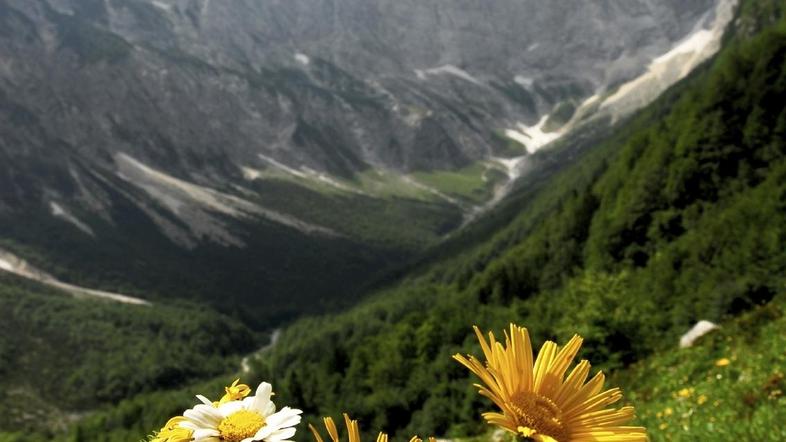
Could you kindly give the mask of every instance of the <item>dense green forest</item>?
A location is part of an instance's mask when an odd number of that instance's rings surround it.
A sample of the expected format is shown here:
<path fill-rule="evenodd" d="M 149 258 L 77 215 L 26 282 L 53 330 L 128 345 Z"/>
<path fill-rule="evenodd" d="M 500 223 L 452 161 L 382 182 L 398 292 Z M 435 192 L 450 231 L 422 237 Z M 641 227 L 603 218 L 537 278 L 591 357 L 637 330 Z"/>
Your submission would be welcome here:
<path fill-rule="evenodd" d="M 140 393 L 178 387 L 191 382 L 237 369 L 240 365 L 240 355 L 259 347 L 265 340 L 236 321 L 205 308 L 193 305 L 129 305 L 93 299 L 78 299 L 67 293 L 51 289 L 39 284 L 0 273 L 0 363 L 0 428 L 25 432 L 47 428 L 57 431 L 84 412 Z"/>
<path fill-rule="evenodd" d="M 318 416 L 351 412 L 367 431 L 385 430 L 402 438 L 413 434 L 464 437 L 486 433 L 478 414 L 491 406 L 476 395 L 466 371 L 449 357 L 456 352 L 478 353 L 471 324 L 498 331 L 512 321 L 528 327 L 536 344 L 549 337 L 563 341 L 575 332 L 587 338 L 581 355 L 612 374 L 612 382 L 622 385 L 654 440 L 782 440 L 786 406 L 783 356 L 786 298 L 786 23 L 783 3 L 773 0 L 745 0 L 718 56 L 587 151 L 571 166 L 532 189 L 522 189 L 499 211 L 517 214 L 507 223 L 491 216 L 441 246 L 403 278 L 379 289 L 369 300 L 346 312 L 303 319 L 286 329 L 278 343 L 256 360 L 245 381 L 269 380 L 275 386 L 277 403 L 301 407 L 314 423 Z M 183 336 L 203 333 L 201 352 L 185 345 L 173 354 L 206 357 L 187 365 L 195 371 L 183 373 L 182 358 L 173 358 L 172 379 L 134 370 L 136 390 L 147 392 L 79 419 L 54 440 L 126 441 L 139 439 L 188 405 L 195 392 L 215 397 L 237 372 L 238 358 L 225 355 L 248 350 L 254 338 L 241 327 L 213 313 L 181 315 L 163 308 L 150 309 L 133 322 L 123 306 L 121 316 L 135 333 L 111 332 L 106 341 L 130 346 L 131 359 L 170 357 Z M 678 337 L 702 318 L 723 324 L 692 349 L 677 350 Z M 185 321 L 187 334 L 177 334 L 151 354 L 161 336 L 151 324 L 161 322 L 161 330 Z M 60 374 L 26 372 L 4 381 L 52 383 Z M 19 433 L 0 437 L 0 441 L 35 441 L 53 438 Z M 170 391 L 154 391 L 199 378 L 213 380 Z M 74 309 L 74 320 L 88 328 L 89 310 Z M 15 348 L 0 347 L 2 358 L 17 357 Z M 112 361 L 105 371 L 126 369 L 125 363 Z M 48 299 L 34 305 L 65 310 Z M 56 347 L 50 357 L 67 354 L 68 346 Z M 75 393 L 75 383 L 54 397 Z M 299 441 L 310 438 L 301 426 Z M 88 338 L 78 334 L 69 346 Z M 57 298 L 67 304 L 79 301 Z"/>

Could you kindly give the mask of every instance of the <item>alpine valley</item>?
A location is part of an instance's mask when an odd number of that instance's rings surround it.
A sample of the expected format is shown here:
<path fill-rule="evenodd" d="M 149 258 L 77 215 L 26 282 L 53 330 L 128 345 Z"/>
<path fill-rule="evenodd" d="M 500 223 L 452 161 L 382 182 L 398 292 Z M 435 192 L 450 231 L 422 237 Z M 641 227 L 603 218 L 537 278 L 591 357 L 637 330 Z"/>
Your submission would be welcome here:
<path fill-rule="evenodd" d="M 786 325 L 786 6 L 773 0 L 0 0 L 0 442 L 138 441 L 191 404 L 194 392 L 218 392 L 236 377 L 273 382 L 277 400 L 304 410 L 308 421 L 349 410 L 368 431 L 385 430 L 399 438 L 416 434 L 468 440 L 492 438 L 478 414 L 491 405 L 478 396 L 450 354 L 474 352 L 470 325 L 499 329 L 513 321 L 528 327 L 536 342 L 581 333 L 586 339 L 583 355 L 621 384 L 653 440 L 784 440 L 786 413 L 783 347 Z M 717 331 L 678 352 L 678 337 L 702 318 L 721 325 Z M 698 404 L 674 392 L 686 386 L 705 396 Z M 728 373 L 713 364 L 720 356 L 733 360 Z M 301 427 L 297 441 L 311 437 Z"/>

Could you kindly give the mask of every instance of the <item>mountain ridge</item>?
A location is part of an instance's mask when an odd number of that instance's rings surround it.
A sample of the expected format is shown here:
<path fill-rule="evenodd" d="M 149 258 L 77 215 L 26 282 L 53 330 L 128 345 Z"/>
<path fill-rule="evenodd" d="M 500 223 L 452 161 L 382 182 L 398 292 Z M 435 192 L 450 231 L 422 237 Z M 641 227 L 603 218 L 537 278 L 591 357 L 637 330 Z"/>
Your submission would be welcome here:
<path fill-rule="evenodd" d="M 426 5 L 378 0 L 371 2 L 213 2 L 201 0 L 0 0 L 0 85 L 0 225 L 3 247 L 69 283 L 153 298 L 172 296 L 217 302 L 228 286 L 234 302 L 251 302 L 266 317 L 257 323 L 280 323 L 297 312 L 286 307 L 279 319 L 262 307 L 297 293 L 305 299 L 341 297 L 340 281 L 359 275 L 358 287 L 415 256 L 460 227 L 484 204 L 498 200 L 521 167 L 510 159 L 525 157 L 538 146 L 522 141 L 532 124 L 555 126 L 568 117 L 544 119 L 559 102 L 576 100 L 644 71 L 644 61 L 666 51 L 697 27 L 706 27 L 720 1 L 701 0 L 688 4 L 647 0 L 604 8 L 583 2 L 560 6 L 577 26 L 568 27 L 560 40 L 573 56 L 551 50 L 542 40 L 560 30 L 548 25 L 537 39 L 539 21 L 522 21 L 518 34 L 487 22 L 491 17 L 506 24 L 518 13 L 554 22 L 560 13 L 538 2 L 496 1 L 491 7 L 475 2 Z M 396 33 L 405 24 L 412 32 L 385 39 L 395 46 L 381 52 L 379 32 Z M 636 35 L 636 39 L 604 39 L 604 26 L 616 35 Z M 302 268 L 313 274 L 314 283 L 295 280 Z M 226 276 L 214 270 L 218 262 L 232 263 Z M 502 48 L 492 61 L 482 44 Z M 411 6 L 425 15 L 405 15 Z M 412 45 L 410 58 L 398 54 Z M 508 135 L 516 127 L 518 142 Z"/>

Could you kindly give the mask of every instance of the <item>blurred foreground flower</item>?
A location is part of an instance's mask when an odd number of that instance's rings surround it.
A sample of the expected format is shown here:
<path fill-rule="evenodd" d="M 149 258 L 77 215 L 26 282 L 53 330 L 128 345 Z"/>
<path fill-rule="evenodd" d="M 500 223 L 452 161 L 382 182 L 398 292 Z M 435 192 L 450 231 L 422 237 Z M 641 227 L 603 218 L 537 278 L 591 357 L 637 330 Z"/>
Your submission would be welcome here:
<path fill-rule="evenodd" d="M 489 333 L 489 343 L 485 340 L 480 330 L 474 327 L 486 359 L 486 365 L 473 356 L 454 355 L 455 359 L 479 377 L 485 385 L 476 384 L 480 393 L 493 401 L 503 413 L 491 412 L 482 414 L 486 421 L 528 439 L 543 442 L 567 442 L 571 441 L 620 442 L 647 441 L 646 428 L 623 425 L 634 418 L 634 408 L 629 406 L 618 409 L 605 408 L 623 398 L 618 388 L 602 391 L 605 378 L 601 372 L 585 383 L 590 370 L 590 363 L 583 359 L 565 379 L 566 372 L 580 348 L 583 339 L 576 335 L 561 350 L 555 342 L 548 341 L 542 346 L 534 362 L 530 338 L 526 329 L 510 324 L 510 333 L 505 334 L 505 346 L 495 340 L 493 333 Z"/>
<path fill-rule="evenodd" d="M 730 360 L 729 359 L 724 357 L 725 358 L 718 359 L 715 363 L 716 366 L 719 367 L 724 367 L 729 365 L 730 364 Z"/>
<path fill-rule="evenodd" d="M 274 403 L 270 399 L 272 388 L 270 384 L 264 382 L 259 385 L 254 396 L 248 396 L 251 390 L 247 385 L 236 382 L 226 388 L 226 393 L 219 401 L 213 402 L 201 395 L 196 396 L 203 403 L 185 411 L 183 415 L 173 418 L 153 437 L 152 442 L 254 442 L 258 441 L 273 442 L 289 442 L 296 432 L 294 426 L 300 422 L 302 411 L 285 407 L 276 413 Z"/>
<path fill-rule="evenodd" d="M 360 442 L 360 434 L 357 420 L 353 420 L 345 413 L 343 415 L 347 432 L 348 442 Z M 333 442 L 340 442 L 338 430 L 332 418 L 330 416 L 323 419 L 324 425 L 332 441 Z M 319 432 L 314 426 L 309 424 L 309 427 L 314 437 L 316 442 L 324 442 Z M 377 442 L 388 442 L 388 435 L 382 432 L 380 432 L 377 437 Z M 414 435 L 410 440 L 410 442 L 423 442 L 420 438 Z M 428 442 L 436 442 L 436 438 L 430 437 Z"/>

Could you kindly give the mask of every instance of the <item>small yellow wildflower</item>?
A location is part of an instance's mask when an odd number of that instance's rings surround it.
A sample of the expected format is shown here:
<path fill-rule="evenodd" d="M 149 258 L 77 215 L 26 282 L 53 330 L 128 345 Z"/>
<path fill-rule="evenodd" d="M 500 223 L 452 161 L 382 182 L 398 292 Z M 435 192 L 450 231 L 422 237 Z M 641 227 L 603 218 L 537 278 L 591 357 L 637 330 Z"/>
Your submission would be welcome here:
<path fill-rule="evenodd" d="M 347 438 L 348 442 L 361 442 L 358 421 L 350 418 L 348 414 L 344 413 L 343 415 L 347 432 Z M 337 426 L 331 417 L 326 417 L 322 419 L 324 425 L 332 442 L 340 442 L 340 439 Z M 313 435 L 316 442 L 324 442 L 324 441 L 318 430 L 313 425 L 309 424 L 309 427 Z M 376 442 L 388 442 L 389 439 L 387 434 L 383 432 L 380 432 L 377 437 Z M 423 442 L 421 438 L 414 436 L 408 442 Z M 436 442 L 435 437 L 429 437 L 427 442 Z"/>
<path fill-rule="evenodd" d="M 218 401 L 214 401 L 213 404 L 216 408 L 223 404 L 234 401 L 241 400 L 247 396 L 251 393 L 251 389 L 248 385 L 244 384 L 239 384 L 239 379 L 236 379 L 231 385 L 225 388 L 225 393 L 223 397 Z"/>
<path fill-rule="evenodd" d="M 671 416 L 673 413 L 673 409 L 671 407 L 667 407 L 663 412 L 665 416 Z"/>
<path fill-rule="evenodd" d="M 715 363 L 716 366 L 719 367 L 724 367 L 729 365 L 731 361 L 727 358 L 723 357 L 725 358 L 718 359 Z"/>
<path fill-rule="evenodd" d="M 666 423 L 662 423 L 659 425 L 659 429 L 661 430 L 665 430 L 668 426 L 668 424 Z"/>
<path fill-rule="evenodd" d="M 694 389 L 692 388 L 683 388 L 676 394 L 681 398 L 689 398 L 693 393 Z"/>
<path fill-rule="evenodd" d="M 524 441 L 543 442 L 559 442 L 555 439 L 545 434 L 538 433 L 538 431 L 527 427 L 519 426 L 517 430 L 519 435 L 522 436 Z"/>
<path fill-rule="evenodd" d="M 697 403 L 698 405 L 702 405 L 707 402 L 708 398 L 706 395 L 702 394 L 697 398 Z"/>
<path fill-rule="evenodd" d="M 193 430 L 181 427 L 180 424 L 188 420 L 182 416 L 178 416 L 170 419 L 165 425 L 154 437 L 151 442 L 187 442 L 193 440 Z"/>

